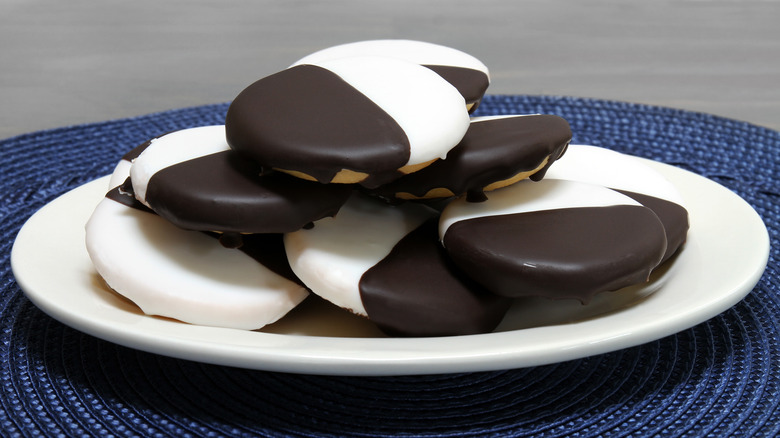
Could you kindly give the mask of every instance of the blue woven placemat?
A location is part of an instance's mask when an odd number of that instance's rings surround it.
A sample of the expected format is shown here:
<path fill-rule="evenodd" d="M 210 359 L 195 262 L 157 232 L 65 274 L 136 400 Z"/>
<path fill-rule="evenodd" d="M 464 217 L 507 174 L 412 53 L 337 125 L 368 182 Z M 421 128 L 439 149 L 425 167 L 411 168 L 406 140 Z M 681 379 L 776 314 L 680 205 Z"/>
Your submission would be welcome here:
<path fill-rule="evenodd" d="M 775 176 L 780 170 L 780 133 L 734 120 L 673 109 L 591 99 L 529 96 L 486 96 L 478 115 L 513 113 L 555 113 L 570 121 L 576 143 L 595 144 L 677 165 L 717 181 L 739 194 L 759 212 L 769 229 L 772 246 L 767 271 L 751 294 L 736 306 L 709 321 L 678 334 L 634 348 L 553 365 L 496 372 L 404 377 L 329 377 L 265 372 L 215 366 L 169 358 L 121 347 L 75 331 L 46 316 L 27 300 L 12 277 L 8 256 L 16 233 L 29 216 L 56 196 L 111 171 L 122 153 L 149 138 L 174 129 L 224 122 L 226 103 L 171 111 L 141 117 L 32 133 L 0 141 L 2 292 L 0 296 L 0 435 L 5 436 L 456 436 L 775 436 L 780 434 L 780 305 L 777 238 L 780 213 L 780 187 Z"/>

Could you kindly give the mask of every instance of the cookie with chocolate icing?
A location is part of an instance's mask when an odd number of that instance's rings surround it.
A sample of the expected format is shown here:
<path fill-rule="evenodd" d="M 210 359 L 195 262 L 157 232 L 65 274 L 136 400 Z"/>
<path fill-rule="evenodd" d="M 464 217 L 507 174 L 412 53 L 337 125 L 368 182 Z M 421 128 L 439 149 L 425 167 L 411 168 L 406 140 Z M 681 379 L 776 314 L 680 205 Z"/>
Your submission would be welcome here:
<path fill-rule="evenodd" d="M 414 200 L 451 197 L 468 194 L 470 200 L 482 199 L 485 192 L 507 186 L 526 178 L 540 180 L 547 170 L 564 152 L 572 136 L 568 122 L 559 116 L 551 115 L 517 115 L 508 116 L 479 117 L 472 120 L 469 129 L 459 144 L 447 155 L 446 159 L 436 161 L 428 167 L 370 191 L 386 199 Z"/>
<path fill-rule="evenodd" d="M 172 223 L 184 229 L 230 233 L 282 233 L 296 230 L 324 217 L 334 215 L 352 192 L 348 186 L 325 185 L 296 178 L 277 172 L 266 172 L 256 163 L 241 156 L 226 145 L 224 125 L 217 125 L 182 130 L 167 134 L 151 141 L 133 161 L 130 172 L 133 189 L 138 200 Z"/>
<path fill-rule="evenodd" d="M 662 259 L 667 246 L 664 227 L 654 212 L 627 196 L 605 187 L 573 181 L 545 179 L 539 182 L 525 181 L 491 192 L 485 202 L 471 203 L 462 198 L 452 202 L 443 210 L 440 221 L 440 238 L 453 261 L 469 275 L 495 293 L 508 297 L 539 296 L 556 299 L 573 298 L 587 303 L 594 294 L 648 281 L 650 273 Z"/>
<path fill-rule="evenodd" d="M 401 59 L 425 66 L 438 74 L 453 85 L 464 97 L 469 112 L 473 112 L 478 106 L 484 94 L 490 83 L 490 77 L 488 67 L 474 56 L 453 48 L 427 42 L 397 39 L 388 39 L 384 40 L 372 40 L 349 43 L 330 47 L 313 53 L 297 61 L 292 65 L 309 64 L 316 64 L 323 61 L 356 56 L 381 56 Z"/>
<path fill-rule="evenodd" d="M 173 225 L 144 206 L 122 185 L 111 190 L 96 208 L 86 225 L 86 248 L 96 270 L 110 288 L 136 304 L 146 314 L 167 317 L 194 324 L 241 329 L 258 329 L 279 319 L 307 297 L 309 292 L 288 268 L 281 234 L 255 235 L 246 237 L 241 250 L 225 248 L 213 237 L 205 233 L 184 230 Z M 119 179 L 126 173 L 123 168 L 115 172 Z"/>
<path fill-rule="evenodd" d="M 445 156 L 462 138 L 469 126 L 469 118 L 463 97 L 452 85 L 431 70 L 414 63 L 391 58 L 373 57 L 350 57 L 310 64 L 297 65 L 259 80 L 239 93 L 229 107 L 226 118 L 227 141 L 232 148 L 263 166 L 281 170 L 302 178 L 327 183 L 359 183 L 368 187 L 374 187 L 420 169 Z"/>
<path fill-rule="evenodd" d="M 677 252 L 686 240 L 689 227 L 688 213 L 683 198 L 673 184 L 662 175 L 643 163 L 638 158 L 600 147 L 584 145 L 571 145 L 566 154 L 548 173 L 546 178 L 571 180 L 598 184 L 618 191 L 630 197 L 654 211 L 661 221 L 666 233 L 667 249 L 661 261 L 664 262 Z"/>
<path fill-rule="evenodd" d="M 444 336 L 490 332 L 499 324 L 510 304 L 508 299 L 494 295 L 457 269 L 440 245 L 437 230 L 437 212 L 422 205 L 405 204 L 393 207 L 357 193 L 344 206 L 336 217 L 324 219 L 313 229 L 285 234 L 285 246 L 292 269 L 314 293 L 358 315 L 366 316 L 385 332 L 392 335 L 413 336 Z"/>

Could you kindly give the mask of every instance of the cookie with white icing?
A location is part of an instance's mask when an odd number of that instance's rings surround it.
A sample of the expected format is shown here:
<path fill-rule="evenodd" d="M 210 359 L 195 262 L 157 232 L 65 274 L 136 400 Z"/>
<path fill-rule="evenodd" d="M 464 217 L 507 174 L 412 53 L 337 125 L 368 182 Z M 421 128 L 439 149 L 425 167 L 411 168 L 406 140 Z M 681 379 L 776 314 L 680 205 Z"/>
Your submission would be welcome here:
<path fill-rule="evenodd" d="M 133 189 L 138 200 L 172 223 L 184 229 L 233 233 L 282 233 L 296 230 L 324 217 L 334 215 L 351 194 L 349 187 L 321 184 L 307 181 L 277 172 L 263 172 L 260 166 L 230 149 L 226 142 L 224 126 L 214 125 L 177 131 L 152 140 L 133 161 L 130 172 Z"/>
<path fill-rule="evenodd" d="M 98 205 L 86 225 L 86 248 L 95 268 L 111 289 L 132 301 L 146 314 L 167 317 L 194 324 L 241 329 L 258 329 L 279 319 L 307 297 L 309 292 L 294 276 L 287 265 L 281 235 L 257 235 L 247 237 L 241 250 L 224 248 L 215 238 L 204 233 L 180 229 L 147 209 L 120 186 L 111 190 Z"/>
<path fill-rule="evenodd" d="M 313 292 L 341 307 L 368 318 L 388 334 L 408 336 L 440 336 L 481 333 L 493 330 L 502 319 L 509 306 L 509 300 L 494 295 L 465 275 L 454 266 L 439 243 L 435 211 L 421 205 L 408 204 L 393 207 L 356 193 L 344 206 L 336 217 L 323 219 L 312 229 L 299 231 L 285 235 L 285 246 L 292 269 Z"/>
<path fill-rule="evenodd" d="M 594 294 L 647 281 L 650 273 L 659 263 L 667 247 L 664 228 L 655 213 L 629 197 L 602 186 L 572 181 L 545 179 L 539 182 L 525 181 L 489 193 L 486 201 L 478 203 L 468 202 L 463 198 L 453 201 L 443 210 L 440 221 L 440 238 L 453 261 L 469 275 L 495 293 L 509 297 L 536 296 L 551 298 L 573 298 L 587 303 Z"/>
<path fill-rule="evenodd" d="M 515 115 L 503 116 L 479 117 L 472 119 L 469 129 L 459 144 L 442 160 L 438 160 L 426 168 L 374 189 L 372 193 L 388 199 L 414 200 L 451 197 L 467 194 L 470 200 L 482 199 L 485 192 L 507 186 L 526 178 L 538 180 L 544 176 L 546 171 L 564 152 L 572 136 L 568 122 L 559 116 L 551 115 Z"/>
<path fill-rule="evenodd" d="M 671 257 L 686 241 L 689 222 L 684 200 L 674 185 L 663 176 L 637 159 L 615 151 L 599 147 L 586 145 L 571 145 L 566 153 L 547 174 L 547 179 L 562 179 L 586 182 L 600 185 L 614 189 L 632 198 L 654 211 L 661 221 L 666 232 L 667 246 L 662 262 Z"/>
<path fill-rule="evenodd" d="M 459 50 L 441 45 L 420 41 L 397 39 L 386 39 L 355 42 L 333 46 L 313 53 L 297 61 L 292 65 L 309 64 L 316 64 L 323 61 L 358 56 L 381 56 L 401 59 L 425 66 L 438 74 L 453 85 L 464 97 L 469 112 L 473 112 L 477 107 L 490 83 L 490 74 L 487 66 L 474 56 Z"/>
<path fill-rule="evenodd" d="M 414 63 L 391 58 L 373 57 L 350 57 L 310 64 L 297 65 L 261 79 L 245 88 L 231 103 L 226 118 L 227 140 L 231 147 L 265 167 L 279 169 L 299 177 L 326 183 L 359 183 L 368 187 L 374 187 L 420 169 L 445 156 L 462 138 L 469 126 L 469 118 L 463 98 L 454 87 L 431 70 Z"/>

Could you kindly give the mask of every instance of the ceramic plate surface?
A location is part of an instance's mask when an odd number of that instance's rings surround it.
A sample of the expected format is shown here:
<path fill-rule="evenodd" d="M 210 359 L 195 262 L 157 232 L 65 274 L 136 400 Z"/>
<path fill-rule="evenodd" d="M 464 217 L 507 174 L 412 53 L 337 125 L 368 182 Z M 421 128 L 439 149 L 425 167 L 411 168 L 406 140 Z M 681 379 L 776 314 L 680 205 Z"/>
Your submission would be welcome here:
<path fill-rule="evenodd" d="M 752 290 L 766 267 L 769 250 L 768 232 L 757 213 L 743 200 L 724 187 L 692 173 L 663 164 L 641 160 L 664 174 L 682 193 L 691 218 L 688 240 L 676 257 L 655 272 L 648 284 L 599 295 L 586 307 L 577 302 L 519 299 L 495 333 L 479 335 L 430 338 L 385 338 L 368 322 L 343 312 L 318 299 L 309 299 L 280 321 L 258 332 L 190 325 L 172 320 L 144 315 L 137 307 L 108 289 L 93 268 L 84 246 L 84 224 L 107 190 L 108 177 L 88 183 L 56 199 L 32 216 L 20 231 L 11 254 L 12 267 L 18 283 L 30 300 L 47 314 L 75 329 L 118 344 L 168 356 L 210 363 L 256 369 L 300 373 L 343 375 L 395 375 L 482 371 L 541 365 L 584 357 L 642 344 L 687 329 L 730 308 Z"/>

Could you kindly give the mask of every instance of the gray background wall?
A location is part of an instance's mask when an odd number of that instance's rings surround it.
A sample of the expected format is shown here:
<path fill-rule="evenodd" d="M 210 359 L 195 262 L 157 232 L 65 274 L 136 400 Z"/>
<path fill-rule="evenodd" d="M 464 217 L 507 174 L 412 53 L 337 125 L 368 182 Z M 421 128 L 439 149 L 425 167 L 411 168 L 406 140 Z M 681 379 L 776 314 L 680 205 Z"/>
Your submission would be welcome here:
<path fill-rule="evenodd" d="M 40 129 L 105 120 L 194 105 L 230 101 L 246 84 L 279 70 L 308 53 L 335 44 L 373 38 L 411 38 L 453 46 L 477 56 L 490 67 L 493 81 L 488 93 L 572 95 L 654 104 L 706 112 L 780 129 L 780 1 L 695 1 L 433 0 L 234 1 L 176 0 L 95 1 L 85 0 L 0 0 L 0 138 Z"/>

